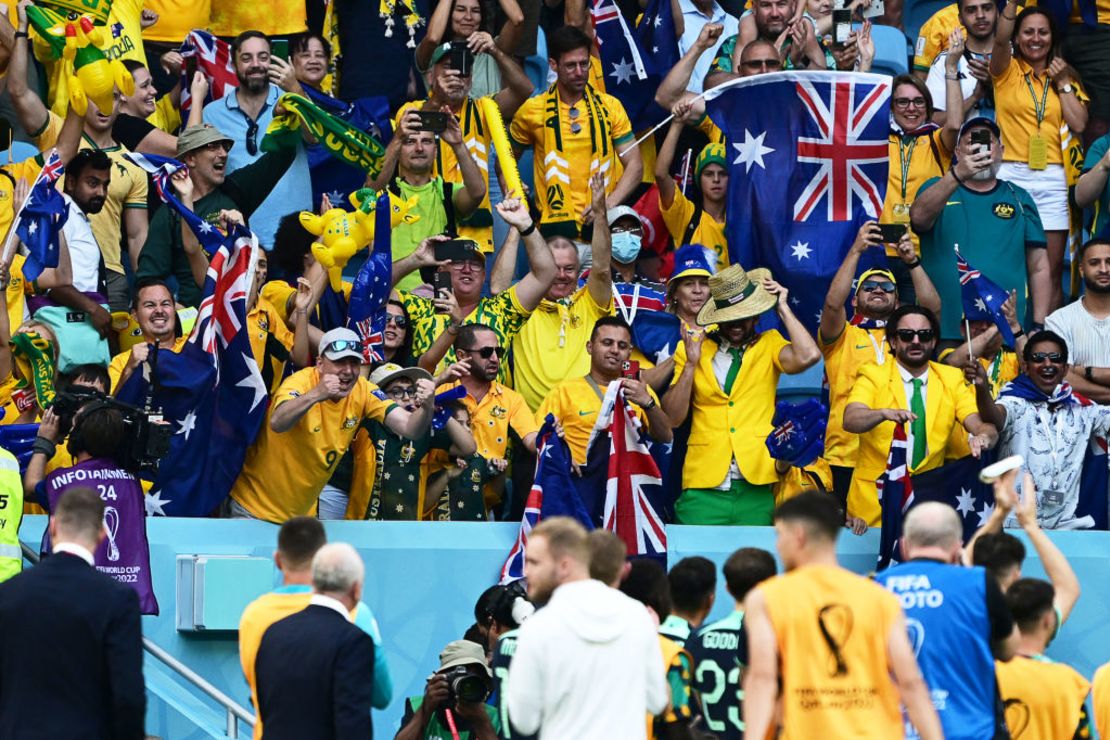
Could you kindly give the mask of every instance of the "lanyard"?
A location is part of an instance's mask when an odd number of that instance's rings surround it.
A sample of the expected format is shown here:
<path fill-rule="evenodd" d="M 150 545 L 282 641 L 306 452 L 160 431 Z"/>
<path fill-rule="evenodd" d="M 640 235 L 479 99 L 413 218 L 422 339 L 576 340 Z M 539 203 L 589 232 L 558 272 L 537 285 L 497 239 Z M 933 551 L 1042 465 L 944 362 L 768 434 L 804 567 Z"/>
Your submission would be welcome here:
<path fill-rule="evenodd" d="M 1032 72 L 1025 76 L 1025 80 L 1034 104 L 1038 130 L 1040 129 L 1041 124 L 1045 117 L 1047 104 L 1047 96 L 1049 89 L 1047 78 L 1044 84 L 1043 93 L 1039 105 L 1037 100 L 1035 91 L 1031 80 Z"/>
<path fill-rule="evenodd" d="M 899 147 L 901 170 L 901 201 L 904 205 L 906 201 L 908 182 L 908 176 L 913 153 L 915 147 L 917 142 L 917 137 L 911 138 L 908 148 L 904 144 L 904 137 L 899 139 Z"/>
<path fill-rule="evenodd" d="M 874 335 L 871 331 L 865 330 L 865 332 L 872 344 L 876 358 L 876 364 L 882 366 L 885 362 L 885 351 L 882 344 L 876 340 Z"/>
<path fill-rule="evenodd" d="M 1003 351 L 1001 349 L 992 361 L 988 367 L 992 389 L 996 388 L 1000 376 Z"/>

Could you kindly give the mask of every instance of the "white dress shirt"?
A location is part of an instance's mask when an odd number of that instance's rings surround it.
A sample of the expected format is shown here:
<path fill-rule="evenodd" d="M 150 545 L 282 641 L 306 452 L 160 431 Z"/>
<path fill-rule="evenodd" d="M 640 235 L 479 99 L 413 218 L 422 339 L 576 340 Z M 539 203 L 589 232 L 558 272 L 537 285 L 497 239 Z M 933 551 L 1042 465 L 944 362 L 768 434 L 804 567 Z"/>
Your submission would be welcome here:
<path fill-rule="evenodd" d="M 350 613 L 343 603 L 331 597 L 321 594 L 313 594 L 310 599 L 310 604 L 321 606 L 334 610 L 342 615 L 348 622 L 352 621 Z"/>
<path fill-rule="evenodd" d="M 52 550 L 53 554 L 66 553 L 80 557 L 90 566 L 94 566 L 94 558 L 92 553 L 84 547 L 78 544 L 70 542 L 61 542 L 54 545 Z"/>

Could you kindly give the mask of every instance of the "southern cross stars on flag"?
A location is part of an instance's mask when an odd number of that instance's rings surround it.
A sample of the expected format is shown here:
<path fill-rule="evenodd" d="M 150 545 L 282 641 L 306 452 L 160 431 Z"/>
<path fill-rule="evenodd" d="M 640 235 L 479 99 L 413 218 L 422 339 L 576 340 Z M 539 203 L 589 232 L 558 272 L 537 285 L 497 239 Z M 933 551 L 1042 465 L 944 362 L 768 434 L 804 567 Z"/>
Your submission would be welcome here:
<path fill-rule="evenodd" d="M 1009 297 L 1008 293 L 998 285 L 984 276 L 981 272 L 971 267 L 959 252 L 959 248 L 955 245 L 954 250 L 961 291 L 961 300 L 965 317 L 970 321 L 992 321 L 998 329 L 1006 345 L 1013 347 L 1016 339 L 1002 310 L 1002 306 Z"/>

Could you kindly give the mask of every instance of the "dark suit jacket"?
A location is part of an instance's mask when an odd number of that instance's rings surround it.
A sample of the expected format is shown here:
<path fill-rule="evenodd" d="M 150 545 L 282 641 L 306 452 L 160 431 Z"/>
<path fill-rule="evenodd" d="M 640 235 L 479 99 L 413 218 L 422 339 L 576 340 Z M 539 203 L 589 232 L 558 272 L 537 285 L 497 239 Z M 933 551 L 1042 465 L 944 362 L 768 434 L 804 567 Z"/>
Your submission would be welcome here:
<path fill-rule="evenodd" d="M 0 586 L 0 740 L 33 740 L 38 738 L 107 739 L 144 738 L 145 692 L 142 669 L 142 639 L 139 600 L 135 591 L 92 568 L 77 556 L 63 553 L 50 556 Z"/>
<path fill-rule="evenodd" d="M 314 738 L 318 740 L 356 738 L 363 740 L 372 737 L 371 706 L 374 645 L 371 638 L 333 609 L 318 605 L 311 605 L 304 610 L 276 622 L 267 629 L 262 638 L 255 664 L 259 711 L 267 740 Z"/>

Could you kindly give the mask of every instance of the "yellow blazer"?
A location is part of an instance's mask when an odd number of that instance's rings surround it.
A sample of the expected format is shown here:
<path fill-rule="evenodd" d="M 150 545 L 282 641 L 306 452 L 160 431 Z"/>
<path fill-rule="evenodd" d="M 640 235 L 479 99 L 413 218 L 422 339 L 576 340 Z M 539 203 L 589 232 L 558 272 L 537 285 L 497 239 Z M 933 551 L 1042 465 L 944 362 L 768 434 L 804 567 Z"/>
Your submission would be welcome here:
<path fill-rule="evenodd" d="M 730 395 L 725 394 L 713 370 L 712 361 L 720 345 L 708 338 L 703 340 L 700 361 L 695 371 L 691 402 L 692 424 L 683 471 L 683 488 L 714 488 L 724 481 L 734 456 L 745 481 L 759 485 L 772 484 L 779 479 L 764 443 L 772 429 L 777 383 L 782 371 L 779 355 L 788 342 L 777 330 L 763 332 L 745 354 Z M 685 347 L 680 344 L 675 354 L 675 383 L 686 364 Z"/>
<path fill-rule="evenodd" d="M 948 441 L 955 427 L 962 424 L 967 417 L 977 413 L 974 390 L 965 380 L 962 370 L 935 362 L 930 362 L 926 387 L 926 423 L 927 453 L 925 459 L 910 472 L 923 472 L 943 465 Z M 875 483 L 885 470 L 895 427 L 894 422 L 883 422 L 860 436 L 860 451 L 848 496 L 848 515 L 863 518 L 871 526 L 880 525 L 881 510 Z M 892 408 L 909 409 L 909 401 L 906 397 L 897 362 L 888 362 L 883 365 L 867 365 L 861 369 L 847 403 L 862 403 L 872 409 Z"/>

